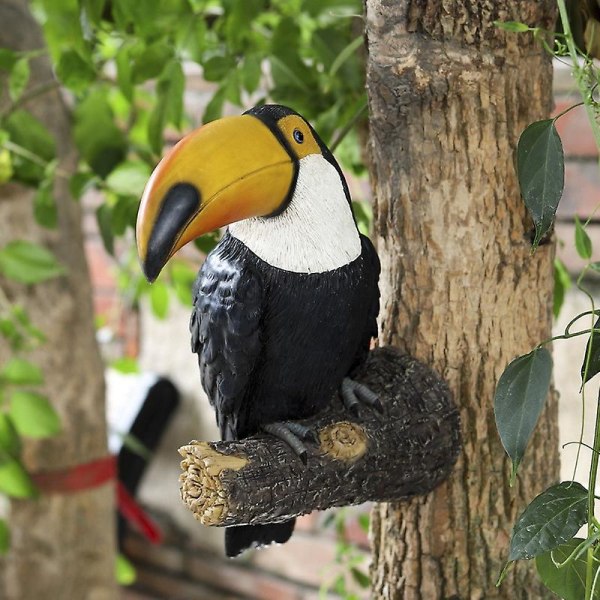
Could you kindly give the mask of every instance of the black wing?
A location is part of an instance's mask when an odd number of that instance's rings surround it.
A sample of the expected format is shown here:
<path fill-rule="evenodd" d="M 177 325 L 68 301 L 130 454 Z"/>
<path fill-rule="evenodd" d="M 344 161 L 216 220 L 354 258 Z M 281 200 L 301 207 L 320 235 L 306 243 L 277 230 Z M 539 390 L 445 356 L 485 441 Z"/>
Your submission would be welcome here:
<path fill-rule="evenodd" d="M 380 294 L 378 284 L 381 267 L 379 259 L 375 249 L 369 238 L 361 234 L 361 243 L 362 247 L 361 256 L 364 262 L 364 271 L 366 295 L 366 311 L 367 311 L 364 331 L 358 351 L 351 371 L 361 366 L 366 359 L 370 348 L 371 340 L 378 337 L 378 330 L 377 319 L 380 307 Z"/>
<path fill-rule="evenodd" d="M 200 372 L 202 384 L 215 411 L 222 439 L 238 439 L 245 428 L 244 397 L 261 351 L 260 324 L 263 307 L 263 285 L 260 277 L 242 257 L 230 257 L 218 247 L 207 258 L 194 284 L 194 308 L 191 319 L 192 351 L 198 354 Z"/>

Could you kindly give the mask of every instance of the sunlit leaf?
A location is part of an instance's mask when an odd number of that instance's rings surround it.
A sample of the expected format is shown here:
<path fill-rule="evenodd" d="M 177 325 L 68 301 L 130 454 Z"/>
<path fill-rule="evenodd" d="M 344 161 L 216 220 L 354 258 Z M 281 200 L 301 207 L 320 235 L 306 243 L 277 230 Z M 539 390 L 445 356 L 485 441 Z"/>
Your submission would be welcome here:
<path fill-rule="evenodd" d="M 503 445 L 513 464 L 513 478 L 523 457 L 528 443 L 545 403 L 550 384 L 552 369 L 552 359 L 548 350 L 544 348 L 537 348 L 528 354 L 514 359 L 507 367 L 500 378 L 496 390 L 494 402 L 494 409 L 497 428 Z"/>
<path fill-rule="evenodd" d="M 102 88 L 96 88 L 77 105 L 75 112 L 74 127 L 74 138 L 82 155 L 94 172 L 102 178 L 106 176 L 124 159 L 127 146 L 124 134 L 116 125 L 114 115 L 107 97 L 107 91 Z"/>
<path fill-rule="evenodd" d="M 10 136 L 11 142 L 23 148 L 43 162 L 49 162 L 56 158 L 56 145 L 54 139 L 45 126 L 28 112 L 24 110 L 16 110 L 9 115 L 3 125 Z M 45 177 L 44 167 L 30 159 L 16 154 L 12 154 L 12 165 L 14 170 L 15 178 L 27 184 L 36 185 Z"/>
<path fill-rule="evenodd" d="M 561 141 L 552 119 L 535 122 L 528 126 L 521 135 L 518 143 L 517 154 L 518 176 L 522 197 L 535 225 L 535 237 L 533 243 L 535 249 L 552 226 L 557 208 L 564 188 L 564 155 Z"/>
<path fill-rule="evenodd" d="M 118 584 L 124 586 L 132 585 L 136 580 L 137 576 L 135 568 L 132 563 L 128 560 L 126 556 L 121 553 L 116 555 L 115 572 L 115 577 Z"/>
<path fill-rule="evenodd" d="M 123 374 L 135 374 L 140 372 L 139 365 L 136 359 L 131 357 L 121 357 L 111 362 L 110 366 L 117 371 Z"/>
<path fill-rule="evenodd" d="M 8 85 L 9 95 L 13 102 L 16 102 L 22 95 L 29 81 L 30 73 L 29 60 L 26 58 L 20 58 L 15 63 L 10 73 Z"/>
<path fill-rule="evenodd" d="M 32 284 L 41 282 L 64 274 L 65 270 L 57 261 L 53 254 L 45 248 L 33 243 L 17 239 L 0 249 L 0 272 L 6 277 L 25 284 Z"/>
<path fill-rule="evenodd" d="M 17 458 L 20 456 L 22 445 L 20 437 L 10 416 L 4 412 L 0 412 L 0 449 L 13 458 Z"/>
<path fill-rule="evenodd" d="M 22 358 L 12 357 L 0 371 L 0 380 L 13 385 L 39 385 L 43 383 L 44 379 L 43 374 L 39 366 Z"/>
<path fill-rule="evenodd" d="M 555 318 L 557 318 L 563 305 L 566 292 L 571 286 L 571 277 L 564 264 L 561 260 L 556 258 L 554 261 L 554 280 L 553 303 L 553 313 Z"/>
<path fill-rule="evenodd" d="M 590 238 L 577 216 L 575 218 L 575 247 L 580 257 L 588 261 L 592 254 L 592 243 Z"/>
<path fill-rule="evenodd" d="M 0 555 L 4 555 L 7 554 L 10 548 L 10 532 L 7 521 L 4 519 L 0 519 Z"/>
<path fill-rule="evenodd" d="M 0 453 L 0 493 L 3 493 L 10 497 L 17 498 L 34 498 L 38 496 L 38 491 L 33 481 L 25 469 L 19 461 L 5 453 Z"/>
<path fill-rule="evenodd" d="M 568 481 L 550 487 L 535 498 L 518 518 L 513 529 L 510 545 L 509 561 L 524 559 L 531 559 L 557 547 L 573 538 L 579 529 L 587 520 L 587 510 L 588 492 L 580 483 Z"/>
<path fill-rule="evenodd" d="M 119 194 L 136 196 L 141 197 L 144 188 L 150 176 L 150 168 L 146 163 L 138 160 L 121 162 L 106 178 L 106 184 L 115 192 Z"/>
<path fill-rule="evenodd" d="M 41 438 L 50 437 L 57 434 L 61 428 L 60 420 L 58 415 L 46 397 L 38 393 L 19 390 L 11 393 L 9 414 L 18 432 L 24 436 L 36 438 Z"/>
<path fill-rule="evenodd" d="M 168 312 L 169 296 L 168 287 L 161 281 L 155 281 L 150 288 L 150 301 L 153 314 L 160 319 L 166 318 Z"/>
<path fill-rule="evenodd" d="M 96 73 L 94 68 L 88 61 L 84 60 L 78 52 L 74 50 L 68 50 L 61 55 L 56 71 L 58 77 L 66 87 L 77 93 L 84 92 L 87 88 L 96 77 Z"/>
<path fill-rule="evenodd" d="M 519 33 L 530 31 L 530 27 L 524 23 L 516 21 L 494 21 L 493 24 L 500 29 L 508 32 Z"/>

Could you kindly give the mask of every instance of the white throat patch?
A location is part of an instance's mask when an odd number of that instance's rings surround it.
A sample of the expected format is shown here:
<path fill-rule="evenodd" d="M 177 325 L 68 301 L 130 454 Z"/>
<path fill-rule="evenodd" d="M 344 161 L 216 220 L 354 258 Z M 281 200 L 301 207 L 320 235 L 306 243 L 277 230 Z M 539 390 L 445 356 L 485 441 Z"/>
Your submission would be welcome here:
<path fill-rule="evenodd" d="M 261 217 L 248 219 L 229 225 L 229 232 L 263 260 L 273 266 L 289 271 L 301 273 L 317 273 L 330 271 L 348 264 L 357 258 L 361 252 L 360 238 L 337 171 L 322 155 L 312 154 L 300 159 L 298 176 L 293 196 L 288 206 L 280 215 L 266 219 Z"/>

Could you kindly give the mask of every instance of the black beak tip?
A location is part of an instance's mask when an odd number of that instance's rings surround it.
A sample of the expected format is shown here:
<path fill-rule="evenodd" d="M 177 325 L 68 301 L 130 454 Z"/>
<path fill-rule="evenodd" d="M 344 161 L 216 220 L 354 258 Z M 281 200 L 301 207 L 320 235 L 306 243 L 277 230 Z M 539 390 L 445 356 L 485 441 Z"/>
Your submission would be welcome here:
<path fill-rule="evenodd" d="M 153 283 L 157 278 L 162 268 L 162 265 L 157 263 L 159 262 L 150 258 L 149 256 L 146 260 L 141 263 L 142 270 L 146 279 L 149 283 Z"/>

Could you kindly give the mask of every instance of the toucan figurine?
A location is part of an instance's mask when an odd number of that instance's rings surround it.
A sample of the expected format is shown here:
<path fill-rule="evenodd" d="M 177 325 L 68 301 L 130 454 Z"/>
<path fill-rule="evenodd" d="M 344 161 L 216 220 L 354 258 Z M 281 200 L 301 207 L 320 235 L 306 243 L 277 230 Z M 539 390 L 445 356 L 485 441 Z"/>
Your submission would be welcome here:
<path fill-rule="evenodd" d="M 379 400 L 372 391 L 352 379 L 353 372 L 366 360 L 372 338 L 377 336 L 379 259 L 369 239 L 360 234 L 353 214 L 349 189 L 337 161 L 308 122 L 296 112 L 281 105 L 265 105 L 252 108 L 240 116 L 226 117 L 203 126 L 183 138 L 158 164 L 145 188 L 139 210 L 136 229 L 138 252 L 146 279 L 154 281 L 167 261 L 185 244 L 208 232 L 228 225 L 223 238 L 206 259 L 194 284 L 194 307 L 190 324 L 193 352 L 197 353 L 203 386 L 214 409 L 223 440 L 238 440 L 264 431 L 285 440 L 304 462 L 307 458 L 307 445 L 316 438 L 313 432 L 295 421 L 321 412 L 339 391 L 346 407 L 355 413 L 360 402 L 381 411 Z M 225 553 L 232 558 L 249 547 L 287 542 L 293 531 L 294 519 L 275 524 L 228 527 L 225 534 Z"/>

